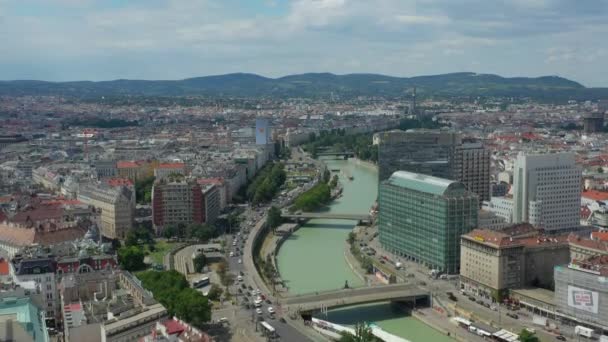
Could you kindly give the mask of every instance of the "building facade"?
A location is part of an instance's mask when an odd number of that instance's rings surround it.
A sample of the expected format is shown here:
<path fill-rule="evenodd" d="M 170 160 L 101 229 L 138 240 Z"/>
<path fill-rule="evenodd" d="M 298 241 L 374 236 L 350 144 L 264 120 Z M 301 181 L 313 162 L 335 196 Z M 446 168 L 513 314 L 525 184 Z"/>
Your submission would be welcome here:
<path fill-rule="evenodd" d="M 594 257 L 581 261 L 574 261 L 566 266 L 561 266 L 555 267 L 554 273 L 555 283 L 555 301 L 558 314 L 564 315 L 571 320 L 608 331 L 608 281 L 606 281 L 608 274 L 608 256 L 601 256 L 599 257 Z"/>
<path fill-rule="evenodd" d="M 515 163 L 513 195 L 514 202 L 513 209 L 513 223 L 527 222 L 546 231 L 573 230 L 580 226 L 580 220 L 581 182 L 582 172 L 575 162 L 575 155 L 570 153 L 563 153 L 528 155 L 520 152 Z"/>
<path fill-rule="evenodd" d="M 452 178 L 452 166 L 456 147 L 461 144 L 461 138 L 459 134 L 452 132 L 436 130 L 414 130 L 402 131 L 397 130 L 379 133 L 378 142 L 378 160 L 379 182 L 386 181 L 395 171 L 408 171 L 448 179 Z"/>
<path fill-rule="evenodd" d="M 155 182 L 152 191 L 152 208 L 153 224 L 156 230 L 157 234 L 161 233 L 164 227 L 172 225 L 182 224 L 201 223 L 205 223 L 204 210 L 204 200 L 201 186 L 194 181 L 190 181 L 182 177 L 178 177 L 171 179 L 166 179 Z"/>
<path fill-rule="evenodd" d="M 464 143 L 456 147 L 454 161 L 453 174 L 451 178 L 461 182 L 466 186 L 468 190 L 473 192 L 478 195 L 480 202 L 490 200 L 490 151 L 485 149 L 481 143 Z"/>
<path fill-rule="evenodd" d="M 100 233 L 105 237 L 111 239 L 125 239 L 127 234 L 133 226 L 135 209 L 135 192 L 132 187 L 124 186 L 119 186 L 113 187 L 107 184 L 101 183 L 89 184 L 80 186 L 78 196 L 78 200 L 95 208 L 101 211 L 100 218 Z"/>
<path fill-rule="evenodd" d="M 478 218 L 478 199 L 477 195 L 467 190 L 462 183 L 430 176 L 404 171 L 398 171 L 380 185 L 379 198 L 379 234 L 380 242 L 386 250 L 424 264 L 440 271 L 452 274 L 458 273 L 460 266 L 460 246 L 459 237 L 476 227 Z"/>
<path fill-rule="evenodd" d="M 214 223 L 220 215 L 221 207 L 221 201 L 219 189 L 213 184 L 203 185 L 201 189 L 203 195 L 204 211 L 204 222 L 210 224 Z"/>
<path fill-rule="evenodd" d="M 486 229 L 476 229 L 466 234 L 461 237 L 461 255 L 460 280 L 461 288 L 467 292 L 500 301 L 507 295 L 509 290 L 529 286 L 552 287 L 553 267 L 569 262 L 569 250 L 566 236 L 548 237 L 542 235 L 540 231 L 527 224 L 509 227 L 501 231 L 497 231 Z"/>

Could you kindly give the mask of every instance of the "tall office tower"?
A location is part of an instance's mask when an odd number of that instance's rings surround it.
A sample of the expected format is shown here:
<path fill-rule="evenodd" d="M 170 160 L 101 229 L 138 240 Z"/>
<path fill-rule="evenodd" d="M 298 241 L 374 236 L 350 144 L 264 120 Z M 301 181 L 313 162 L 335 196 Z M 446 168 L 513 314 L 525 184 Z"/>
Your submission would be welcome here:
<path fill-rule="evenodd" d="M 478 218 L 478 196 L 467 190 L 463 183 L 440 178 L 404 171 L 397 171 L 389 179 L 382 182 L 379 191 L 379 216 L 378 221 L 380 242 L 386 250 L 424 264 L 429 267 L 452 274 L 459 272 L 460 262 L 460 236 L 472 230 L 477 226 Z"/>
<path fill-rule="evenodd" d="M 408 171 L 448 179 L 452 178 L 452 167 L 455 149 L 461 144 L 461 136 L 454 132 L 421 129 L 419 130 L 398 131 L 398 130 L 379 133 L 378 159 L 379 175 L 379 183 L 388 179 L 395 171 Z"/>
<path fill-rule="evenodd" d="M 480 202 L 490 200 L 490 152 L 484 148 L 481 143 L 464 143 L 456 147 L 454 161 L 453 175 L 451 179 L 457 180 L 463 183 L 471 191 L 478 195 Z"/>
<path fill-rule="evenodd" d="M 514 181 L 513 192 L 514 196 L 513 215 L 513 223 L 527 222 L 546 231 L 556 231 L 577 228 L 580 224 L 581 178 L 582 170 L 575 164 L 575 155 L 571 153 L 559 153 L 527 155 L 520 151 L 517 157 L 514 169 Z"/>
<path fill-rule="evenodd" d="M 598 112 L 596 113 L 587 113 L 583 115 L 584 131 L 586 133 L 593 133 L 602 132 L 604 124 L 604 112 Z"/>
<path fill-rule="evenodd" d="M 270 129 L 271 131 L 270 123 L 269 119 L 265 118 L 256 118 L 256 145 L 268 145 L 271 141 L 271 134 Z"/>

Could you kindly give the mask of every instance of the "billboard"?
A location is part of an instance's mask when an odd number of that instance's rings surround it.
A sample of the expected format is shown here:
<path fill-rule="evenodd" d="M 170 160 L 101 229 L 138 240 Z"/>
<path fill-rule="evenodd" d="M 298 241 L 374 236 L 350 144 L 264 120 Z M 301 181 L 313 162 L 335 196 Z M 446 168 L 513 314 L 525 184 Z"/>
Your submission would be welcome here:
<path fill-rule="evenodd" d="M 265 118 L 256 118 L 256 145 L 265 145 L 269 143 L 270 141 L 270 129 L 269 120 Z"/>
<path fill-rule="evenodd" d="M 568 285 L 568 306 L 577 309 L 589 312 L 596 314 L 598 313 L 598 303 L 599 297 L 598 292 L 596 292 L 574 286 Z"/>

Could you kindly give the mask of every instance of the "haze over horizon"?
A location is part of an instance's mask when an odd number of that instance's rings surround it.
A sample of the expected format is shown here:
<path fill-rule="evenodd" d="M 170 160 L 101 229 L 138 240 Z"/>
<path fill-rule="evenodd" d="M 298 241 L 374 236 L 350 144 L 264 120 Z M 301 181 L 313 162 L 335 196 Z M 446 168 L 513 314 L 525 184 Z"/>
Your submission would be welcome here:
<path fill-rule="evenodd" d="M 581 2 L 562 0 L 515 0 L 499 4 L 476 0 L 451 1 L 447 0 L 382 0 L 374 1 L 352 0 L 223 0 L 134 0 L 130 1 L 106 0 L 0 0 L 0 21 L 3 50 L 0 56 L 0 78 L 4 80 L 29 79 L 52 81 L 135 79 L 172 80 L 237 72 L 253 73 L 273 78 L 293 74 L 312 72 L 329 72 L 337 74 L 372 73 L 406 77 L 467 71 L 513 77 L 561 76 L 588 86 L 608 86 L 608 50 L 605 46 L 605 38 L 608 34 L 608 0 Z"/>

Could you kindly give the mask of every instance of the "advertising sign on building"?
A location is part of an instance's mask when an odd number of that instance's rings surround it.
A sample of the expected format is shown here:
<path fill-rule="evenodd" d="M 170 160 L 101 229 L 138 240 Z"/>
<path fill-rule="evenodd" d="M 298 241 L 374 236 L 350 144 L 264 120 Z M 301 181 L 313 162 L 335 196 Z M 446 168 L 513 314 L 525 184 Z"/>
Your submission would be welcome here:
<path fill-rule="evenodd" d="M 598 313 L 598 301 L 599 297 L 598 292 L 596 292 L 581 288 L 569 285 L 568 288 L 568 305 L 571 307 L 596 314 Z"/>
<path fill-rule="evenodd" d="M 270 129 L 269 120 L 265 118 L 257 118 L 256 121 L 256 144 L 259 145 L 265 145 L 269 143 L 270 141 Z"/>

